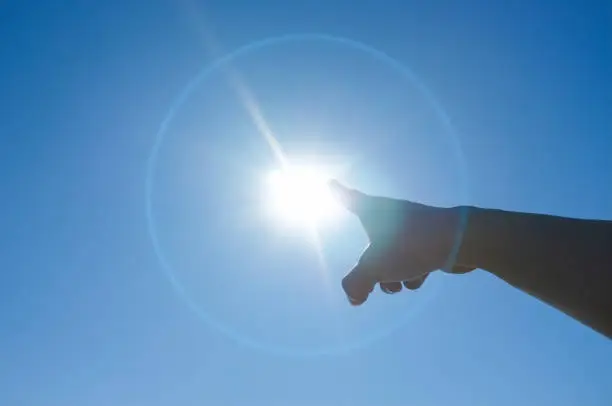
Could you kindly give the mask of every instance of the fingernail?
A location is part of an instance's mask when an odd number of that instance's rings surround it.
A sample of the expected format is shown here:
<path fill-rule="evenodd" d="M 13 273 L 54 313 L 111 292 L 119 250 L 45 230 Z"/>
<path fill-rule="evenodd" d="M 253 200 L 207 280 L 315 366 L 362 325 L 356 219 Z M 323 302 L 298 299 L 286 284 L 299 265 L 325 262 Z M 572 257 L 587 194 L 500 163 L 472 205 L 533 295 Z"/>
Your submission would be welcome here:
<path fill-rule="evenodd" d="M 347 297 L 349 302 L 352 306 L 358 306 L 364 303 L 365 300 L 362 300 L 360 301 L 351 297 Z"/>

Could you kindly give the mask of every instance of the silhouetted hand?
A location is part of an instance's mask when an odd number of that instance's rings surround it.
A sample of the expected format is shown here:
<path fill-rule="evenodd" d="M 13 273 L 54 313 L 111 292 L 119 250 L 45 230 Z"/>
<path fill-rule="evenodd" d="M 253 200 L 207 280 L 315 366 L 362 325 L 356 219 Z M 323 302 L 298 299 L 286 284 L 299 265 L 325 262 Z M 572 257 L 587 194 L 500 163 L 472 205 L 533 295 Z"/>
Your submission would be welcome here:
<path fill-rule="evenodd" d="M 342 285 L 352 305 L 359 305 L 365 302 L 376 284 L 380 284 L 381 290 L 390 294 L 401 291 L 403 286 L 412 290 L 418 289 L 430 273 L 445 267 L 455 242 L 460 213 L 458 208 L 441 208 L 423 205 L 408 201 L 368 195 L 359 191 L 348 188 L 333 180 L 330 184 L 331 189 L 344 206 L 358 217 L 369 238 L 370 243 L 361 256 L 357 264 L 343 280 Z M 453 265 L 449 272 L 464 273 L 474 269 L 458 265 Z"/>

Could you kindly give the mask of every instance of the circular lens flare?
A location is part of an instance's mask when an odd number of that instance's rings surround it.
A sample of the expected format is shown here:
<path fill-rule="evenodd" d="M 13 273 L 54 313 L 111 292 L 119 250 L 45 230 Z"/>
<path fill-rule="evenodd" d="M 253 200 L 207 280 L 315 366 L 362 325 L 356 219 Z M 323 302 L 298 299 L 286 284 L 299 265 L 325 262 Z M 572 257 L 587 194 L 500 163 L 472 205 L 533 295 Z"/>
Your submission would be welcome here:
<path fill-rule="evenodd" d="M 268 177 L 270 208 L 275 216 L 290 225 L 317 227 L 325 224 L 338 215 L 339 211 L 339 206 L 328 187 L 329 177 L 322 171 L 314 167 L 301 166 L 297 167 L 289 167 L 271 172 Z"/>

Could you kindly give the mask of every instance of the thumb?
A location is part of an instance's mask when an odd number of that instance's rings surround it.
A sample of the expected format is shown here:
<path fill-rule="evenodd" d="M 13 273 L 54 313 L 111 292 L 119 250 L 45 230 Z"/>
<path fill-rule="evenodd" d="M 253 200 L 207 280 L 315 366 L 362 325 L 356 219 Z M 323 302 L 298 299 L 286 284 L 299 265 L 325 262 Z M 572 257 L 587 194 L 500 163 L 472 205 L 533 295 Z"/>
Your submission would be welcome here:
<path fill-rule="evenodd" d="M 335 197 L 346 209 L 359 216 L 364 210 L 371 196 L 357 190 L 349 188 L 336 180 L 329 181 L 329 187 Z"/>
<path fill-rule="evenodd" d="M 370 246 L 364 252 L 356 266 L 342 279 L 342 286 L 350 303 L 356 306 L 363 304 L 367 299 L 369 295 L 373 290 L 378 280 L 377 275 L 375 250 Z"/>

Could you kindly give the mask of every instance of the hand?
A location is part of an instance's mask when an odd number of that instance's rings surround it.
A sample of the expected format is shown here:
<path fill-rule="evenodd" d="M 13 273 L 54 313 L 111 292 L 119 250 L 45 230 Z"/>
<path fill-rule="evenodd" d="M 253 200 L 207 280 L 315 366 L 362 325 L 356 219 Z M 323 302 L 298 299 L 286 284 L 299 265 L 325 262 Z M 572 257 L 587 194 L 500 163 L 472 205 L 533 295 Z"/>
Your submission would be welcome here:
<path fill-rule="evenodd" d="M 333 180 L 330 184 L 331 189 L 344 206 L 358 217 L 369 239 L 370 243 L 361 256 L 357 264 L 343 280 L 342 285 L 352 305 L 362 305 L 378 283 L 382 291 L 389 294 L 396 293 L 402 290 L 402 286 L 412 290 L 418 289 L 430 273 L 445 267 L 452 252 L 460 223 L 460 208 L 441 208 L 423 205 L 408 201 L 368 195 L 346 187 Z M 457 273 L 471 272 L 472 267 L 454 265 L 446 271 Z"/>

